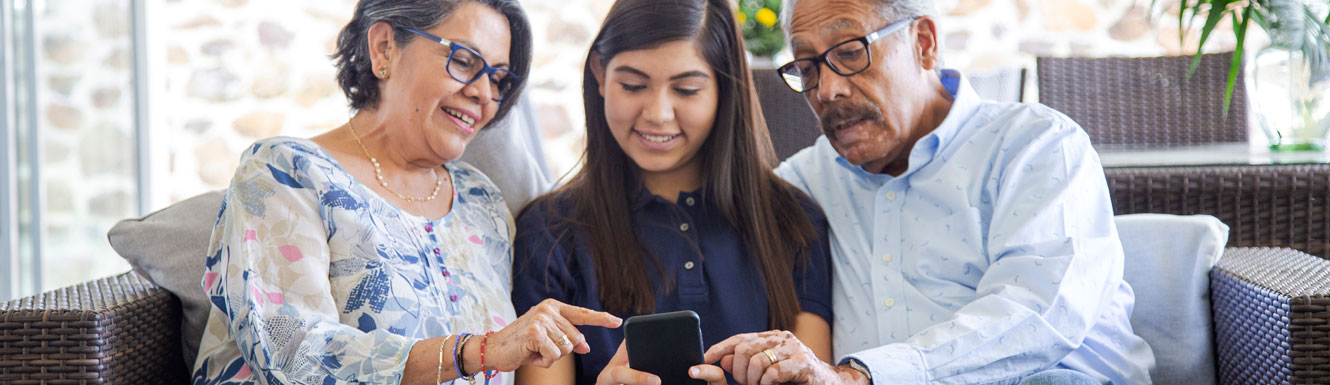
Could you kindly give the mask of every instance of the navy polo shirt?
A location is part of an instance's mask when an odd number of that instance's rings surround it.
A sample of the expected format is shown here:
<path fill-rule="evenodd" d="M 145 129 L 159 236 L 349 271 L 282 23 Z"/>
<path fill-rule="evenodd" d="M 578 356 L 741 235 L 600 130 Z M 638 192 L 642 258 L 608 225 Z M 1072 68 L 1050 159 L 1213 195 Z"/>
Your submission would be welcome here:
<path fill-rule="evenodd" d="M 645 254 L 640 254 L 656 292 L 656 312 L 692 310 L 700 316 L 704 349 L 733 335 L 768 330 L 768 301 L 757 263 L 749 254 L 741 235 L 699 191 L 680 193 L 676 203 L 655 196 L 641 187 L 631 202 L 632 230 L 658 260 L 676 286 L 669 292 L 663 292 L 657 267 Z M 519 218 L 514 246 L 514 274 L 513 303 L 519 315 L 547 298 L 595 310 L 603 310 L 594 264 L 587 241 L 579 231 L 571 230 L 562 237 L 555 237 L 567 229 L 575 229 L 565 219 L 574 211 L 571 202 L 555 198 L 541 201 L 526 209 Z M 812 200 L 802 198 L 804 208 L 816 231 L 817 239 L 811 246 L 810 262 L 803 266 L 796 265 L 793 277 L 802 311 L 816 314 L 831 322 L 831 279 L 826 218 Z M 589 354 L 575 356 L 576 384 L 592 384 L 624 338 L 620 328 L 580 327 L 592 350 Z M 625 319 L 636 314 L 615 314 Z M 548 215 L 552 204 L 557 215 Z"/>

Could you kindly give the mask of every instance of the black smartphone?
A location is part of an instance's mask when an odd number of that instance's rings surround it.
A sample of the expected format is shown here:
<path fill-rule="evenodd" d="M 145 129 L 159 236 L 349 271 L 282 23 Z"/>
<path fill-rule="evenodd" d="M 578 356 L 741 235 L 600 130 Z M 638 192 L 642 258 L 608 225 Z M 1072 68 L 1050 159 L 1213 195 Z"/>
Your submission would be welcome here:
<path fill-rule="evenodd" d="M 631 368 L 657 375 L 661 380 L 661 384 L 686 384 L 707 385 L 704 381 L 690 378 L 688 372 L 690 367 L 703 363 L 703 346 L 699 315 L 692 311 L 681 311 L 630 317 L 622 324 L 625 330 L 626 348 Z"/>

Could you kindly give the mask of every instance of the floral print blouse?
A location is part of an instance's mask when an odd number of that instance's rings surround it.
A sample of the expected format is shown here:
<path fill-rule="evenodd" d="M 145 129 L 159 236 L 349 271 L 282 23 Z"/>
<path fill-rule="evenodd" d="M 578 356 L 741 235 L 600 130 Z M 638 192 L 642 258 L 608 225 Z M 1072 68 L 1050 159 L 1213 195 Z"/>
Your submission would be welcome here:
<path fill-rule="evenodd" d="M 315 143 L 304 139 L 278 137 L 259 141 L 245 151 L 222 206 L 211 237 L 202 286 L 213 304 L 192 377 L 193 384 L 399 384 L 409 351 L 417 340 L 465 332 L 480 334 L 501 328 L 516 318 L 510 299 L 513 220 L 497 188 L 482 173 L 462 162 L 447 163 L 454 189 L 452 210 L 440 220 L 411 215 L 389 203 L 355 179 Z M 501 374 L 499 384 L 512 384 L 511 375 Z"/>

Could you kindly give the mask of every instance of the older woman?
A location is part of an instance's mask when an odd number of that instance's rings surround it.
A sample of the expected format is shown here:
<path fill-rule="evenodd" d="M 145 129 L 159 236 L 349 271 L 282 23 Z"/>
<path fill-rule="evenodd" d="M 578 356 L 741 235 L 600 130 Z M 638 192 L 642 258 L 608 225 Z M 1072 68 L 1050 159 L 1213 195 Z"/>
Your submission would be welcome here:
<path fill-rule="evenodd" d="M 335 384 L 348 383 L 435 384 L 461 378 L 488 380 L 527 364 L 547 366 L 573 351 L 587 353 L 588 347 L 575 325 L 618 326 L 620 320 L 612 316 L 547 300 L 518 318 L 510 301 L 513 220 L 498 191 L 484 175 L 464 163 L 454 162 L 477 131 L 502 118 L 518 96 L 532 56 L 529 26 L 516 0 L 362 0 L 338 40 L 336 59 L 340 83 L 356 113 L 347 124 L 310 140 L 291 138 L 262 139 L 244 152 L 213 232 L 202 285 L 214 304 L 193 373 L 194 384 L 268 383 Z"/>

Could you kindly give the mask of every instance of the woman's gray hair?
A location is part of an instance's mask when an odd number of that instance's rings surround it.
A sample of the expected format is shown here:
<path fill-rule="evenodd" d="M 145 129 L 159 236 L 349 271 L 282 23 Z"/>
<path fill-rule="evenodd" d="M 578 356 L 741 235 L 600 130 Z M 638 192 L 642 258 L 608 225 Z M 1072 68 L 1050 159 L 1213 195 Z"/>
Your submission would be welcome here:
<path fill-rule="evenodd" d="M 517 0 L 360 0 L 357 4 L 351 21 L 340 31 L 337 41 L 336 52 L 332 57 L 337 68 L 337 81 L 348 99 L 351 108 L 356 110 L 377 108 L 380 100 L 379 78 L 375 77 L 370 58 L 368 35 L 369 27 L 378 22 L 386 22 L 393 28 L 395 45 L 402 47 L 417 36 L 405 29 L 427 30 L 438 25 L 456 10 L 459 5 L 470 1 L 490 7 L 505 17 L 509 25 L 511 37 L 509 70 L 520 79 L 512 94 L 503 101 L 489 126 L 501 121 L 518 99 L 529 74 L 532 52 L 532 38 L 530 25 L 524 12 Z"/>
<path fill-rule="evenodd" d="M 862 0 L 870 5 L 886 22 L 893 22 L 901 19 L 932 15 L 934 11 L 934 0 Z M 781 18 L 785 32 L 788 38 L 794 9 L 798 0 L 784 0 L 781 8 L 782 12 Z"/>

